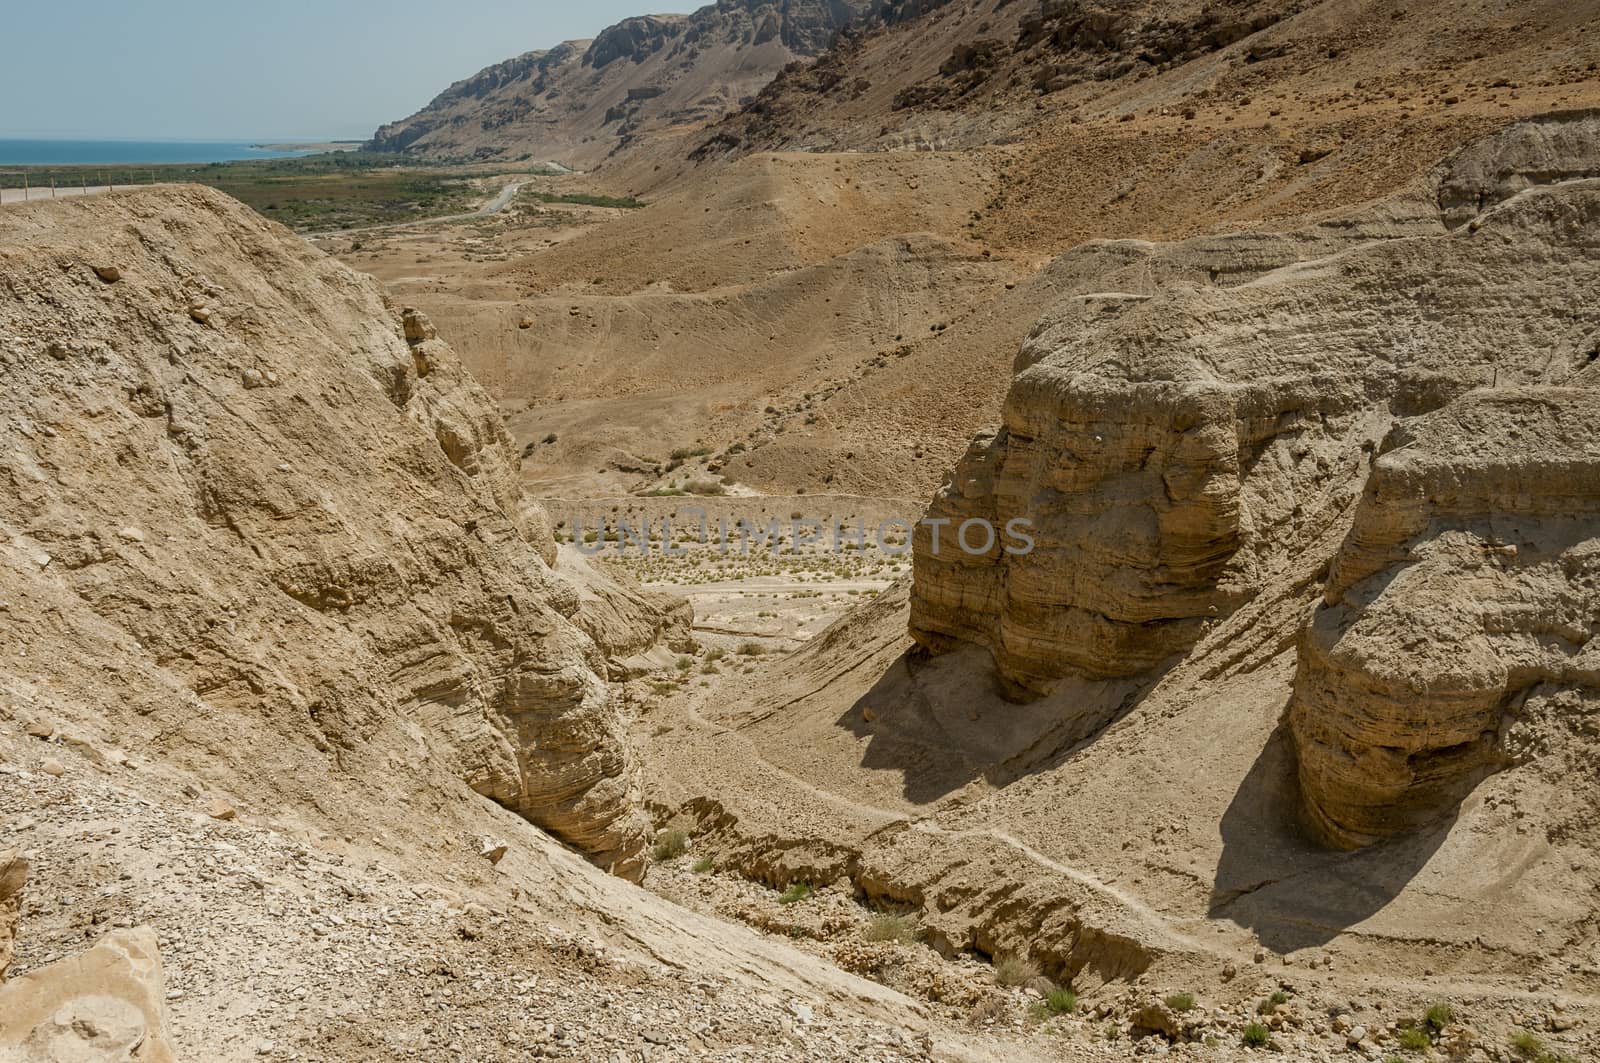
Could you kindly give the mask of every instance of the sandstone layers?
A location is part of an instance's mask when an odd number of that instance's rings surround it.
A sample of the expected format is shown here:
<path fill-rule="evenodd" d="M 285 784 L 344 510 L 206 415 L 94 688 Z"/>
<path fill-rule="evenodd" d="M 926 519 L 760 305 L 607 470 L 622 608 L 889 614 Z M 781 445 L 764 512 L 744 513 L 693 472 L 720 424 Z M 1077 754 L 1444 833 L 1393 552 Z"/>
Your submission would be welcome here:
<path fill-rule="evenodd" d="M 1448 164 L 1407 222 L 1328 254 L 1304 255 L 1305 240 L 1278 245 L 1282 266 L 1234 283 L 1241 255 L 1273 245 L 1261 238 L 1143 249 L 1158 262 L 1212 257 L 1212 284 L 1076 296 L 1042 320 L 1020 353 L 1000 429 L 977 439 L 929 510 L 949 522 L 1031 520 L 1038 545 L 1031 552 L 970 555 L 918 528 L 910 631 L 929 650 L 985 645 L 1012 696 L 1034 698 L 1065 680 L 1151 677 L 1187 651 L 1213 623 L 1260 596 L 1291 596 L 1329 570 L 1323 603 L 1302 634 L 1291 719 L 1310 816 L 1330 843 L 1352 846 L 1429 820 L 1496 758 L 1497 734 L 1529 690 L 1595 686 L 1589 641 L 1599 609 L 1593 570 L 1600 491 L 1592 433 L 1600 316 L 1585 295 L 1599 279 L 1600 199 L 1594 118 L 1567 116 L 1513 127 Z M 1403 202 L 1384 208 L 1391 219 L 1409 217 Z"/>
<path fill-rule="evenodd" d="M 0 608 L 9 636 L 0 656 L 8 696 L 141 750 L 229 765 L 237 792 L 263 801 L 327 799 L 330 780 L 392 790 L 401 802 L 452 774 L 622 874 L 637 877 L 647 830 L 600 649 L 578 624 L 579 592 L 551 569 L 555 549 L 542 520 L 524 518 L 513 447 L 489 401 L 420 313 L 391 309 L 378 287 L 220 194 L 187 186 L 0 215 L 0 481 Z"/>

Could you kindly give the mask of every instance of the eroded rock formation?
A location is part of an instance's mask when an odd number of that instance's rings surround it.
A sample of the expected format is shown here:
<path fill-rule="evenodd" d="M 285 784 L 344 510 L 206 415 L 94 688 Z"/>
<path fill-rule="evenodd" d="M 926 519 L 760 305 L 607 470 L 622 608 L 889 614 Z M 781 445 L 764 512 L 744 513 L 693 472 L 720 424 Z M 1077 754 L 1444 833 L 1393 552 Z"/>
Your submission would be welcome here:
<path fill-rule="evenodd" d="M 319 772 L 350 772 L 368 780 L 398 777 L 392 751 L 397 740 L 621 874 L 637 876 L 647 829 L 600 648 L 573 621 L 580 595 L 549 567 L 555 551 L 546 523 L 523 519 L 514 449 L 490 402 L 419 313 L 389 308 L 378 286 L 216 192 L 186 187 L 11 211 L 0 216 L 0 542 L 0 607 L 10 633 L 0 671 L 76 712 L 119 713 L 119 727 L 189 755 L 234 763 L 240 792 L 303 787 L 314 802 Z M 115 676 L 120 698 L 106 699 L 106 676 Z"/>
<path fill-rule="evenodd" d="M 1525 699 L 1571 689 L 1600 690 L 1600 467 L 1600 390 L 1592 370 L 1575 379 L 1589 387 L 1480 390 L 1427 417 L 1395 428 L 1376 462 L 1349 535 L 1333 563 L 1322 601 L 1302 632 L 1290 721 L 1299 754 L 1299 777 L 1313 821 L 1330 843 L 1349 848 L 1425 823 L 1447 812 L 1477 778 L 1515 755 L 1504 743 Z"/>
<path fill-rule="evenodd" d="M 1329 840 L 1352 845 L 1430 818 L 1494 757 L 1502 713 L 1530 688 L 1588 683 L 1593 667 L 1582 651 L 1593 628 L 1593 451 L 1580 425 L 1592 422 L 1600 312 L 1580 294 L 1596 284 L 1600 191 L 1565 118 L 1554 132 L 1514 126 L 1445 166 L 1434 201 L 1443 207 L 1420 231 L 1408 222 L 1388 238 L 1372 230 L 1331 253 L 1285 237 L 1193 242 L 1148 252 L 1160 269 L 1209 257 L 1212 284 L 1075 296 L 1041 321 L 1020 354 L 999 430 L 978 437 L 928 512 L 945 523 L 937 551 L 930 521 L 917 530 L 911 634 L 936 653 L 967 642 L 987 646 L 1011 695 L 1032 698 L 1065 678 L 1150 677 L 1193 645 L 1211 623 L 1261 595 L 1294 597 L 1334 561 L 1325 603 L 1303 635 L 1293 723 L 1308 801 Z M 968 520 L 1001 527 L 1021 517 L 1031 524 L 1032 550 L 966 552 L 954 532 Z M 1261 273 L 1236 265 L 1243 254 L 1283 260 Z M 1405 590 L 1420 579 L 1439 593 L 1433 602 Z M 1393 449 L 1367 477 L 1385 436 Z"/>

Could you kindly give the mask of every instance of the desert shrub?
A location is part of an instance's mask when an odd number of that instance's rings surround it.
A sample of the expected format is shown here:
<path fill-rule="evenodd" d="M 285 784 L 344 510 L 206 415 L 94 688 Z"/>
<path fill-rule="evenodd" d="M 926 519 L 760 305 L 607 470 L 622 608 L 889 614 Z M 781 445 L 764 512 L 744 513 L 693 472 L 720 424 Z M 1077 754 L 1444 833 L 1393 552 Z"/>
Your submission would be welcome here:
<path fill-rule="evenodd" d="M 693 872 L 697 874 L 702 874 L 711 871 L 713 866 L 713 859 L 710 855 L 705 855 L 696 860 L 692 867 Z"/>
<path fill-rule="evenodd" d="M 1050 991 L 1046 996 L 1044 1002 L 1049 1011 L 1054 1014 L 1067 1014 L 1076 1010 L 1077 1000 L 1075 993 L 1071 989 L 1057 988 Z"/>
<path fill-rule="evenodd" d="M 1041 975 L 1039 968 L 1030 960 L 1023 956 L 1008 953 L 996 958 L 993 965 L 995 981 L 1000 985 L 1011 987 L 1020 986 Z"/>
<path fill-rule="evenodd" d="M 743 656 L 760 656 L 765 653 L 765 649 L 761 644 L 753 642 L 744 642 L 738 648 L 738 653 Z"/>
<path fill-rule="evenodd" d="M 1280 989 L 1275 991 L 1268 997 L 1263 999 L 1257 1007 L 1258 1014 L 1266 1015 L 1272 1012 L 1277 1005 L 1285 1004 L 1290 1000 L 1287 991 Z"/>
<path fill-rule="evenodd" d="M 659 862 L 669 861 L 683 855 L 689 848 L 689 836 L 686 831 L 676 828 L 670 828 L 658 834 L 652 848 L 652 856 Z"/>
<path fill-rule="evenodd" d="M 794 882 L 779 896 L 779 902 L 786 905 L 798 903 L 803 901 L 810 897 L 812 891 L 808 882 Z"/>
<path fill-rule="evenodd" d="M 1251 1022 L 1244 1027 L 1241 1034 L 1242 1043 L 1250 1047 L 1262 1047 L 1268 1044 L 1270 1037 L 1270 1031 L 1264 1024 L 1257 1022 Z"/>
<path fill-rule="evenodd" d="M 1436 1002 L 1429 1007 L 1425 1014 L 1425 1020 L 1428 1027 L 1435 1031 L 1442 1031 L 1454 1018 L 1453 1006 L 1446 1002 Z"/>
<path fill-rule="evenodd" d="M 871 918 L 864 932 L 865 939 L 874 942 L 888 942 L 911 943 L 916 937 L 916 923 L 910 916 L 887 913 L 876 913 Z"/>
<path fill-rule="evenodd" d="M 1431 1039 L 1426 1031 L 1417 1027 L 1405 1027 L 1396 1032 L 1396 1042 L 1400 1048 L 1409 1051 L 1427 1051 L 1431 1046 Z"/>
<path fill-rule="evenodd" d="M 1182 992 L 1167 996 L 1163 1002 L 1173 1011 L 1181 1013 L 1192 1010 L 1196 1003 L 1194 995 L 1188 992 Z"/>

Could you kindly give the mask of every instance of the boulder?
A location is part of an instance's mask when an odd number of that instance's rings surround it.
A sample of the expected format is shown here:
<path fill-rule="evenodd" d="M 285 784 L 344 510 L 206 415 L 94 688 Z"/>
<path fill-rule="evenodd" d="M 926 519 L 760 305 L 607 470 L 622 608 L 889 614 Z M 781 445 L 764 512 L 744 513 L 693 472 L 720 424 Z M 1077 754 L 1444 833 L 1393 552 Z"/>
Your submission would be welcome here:
<path fill-rule="evenodd" d="M 154 929 L 144 926 L 112 932 L 86 951 L 0 985 L 0 1058 L 27 1063 L 70 1061 L 74 1063 L 173 1063 L 177 1056 L 167 1028 L 163 972 Z"/>

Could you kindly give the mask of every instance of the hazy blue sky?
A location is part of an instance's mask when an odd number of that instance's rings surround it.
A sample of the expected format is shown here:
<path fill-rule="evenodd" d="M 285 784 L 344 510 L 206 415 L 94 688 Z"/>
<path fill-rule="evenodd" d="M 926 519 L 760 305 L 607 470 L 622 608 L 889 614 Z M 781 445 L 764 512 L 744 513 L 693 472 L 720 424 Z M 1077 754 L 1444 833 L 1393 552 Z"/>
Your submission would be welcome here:
<path fill-rule="evenodd" d="M 654 11 L 689 10 L 708 0 L 520 0 L 459 0 L 455 3 L 395 0 L 17 0 L 0 13 L 0 137 L 121 137 L 141 139 L 253 139 L 300 137 L 367 137 L 380 123 L 413 113 L 446 86 L 492 63 L 567 39 L 585 38 L 625 16 Z"/>

